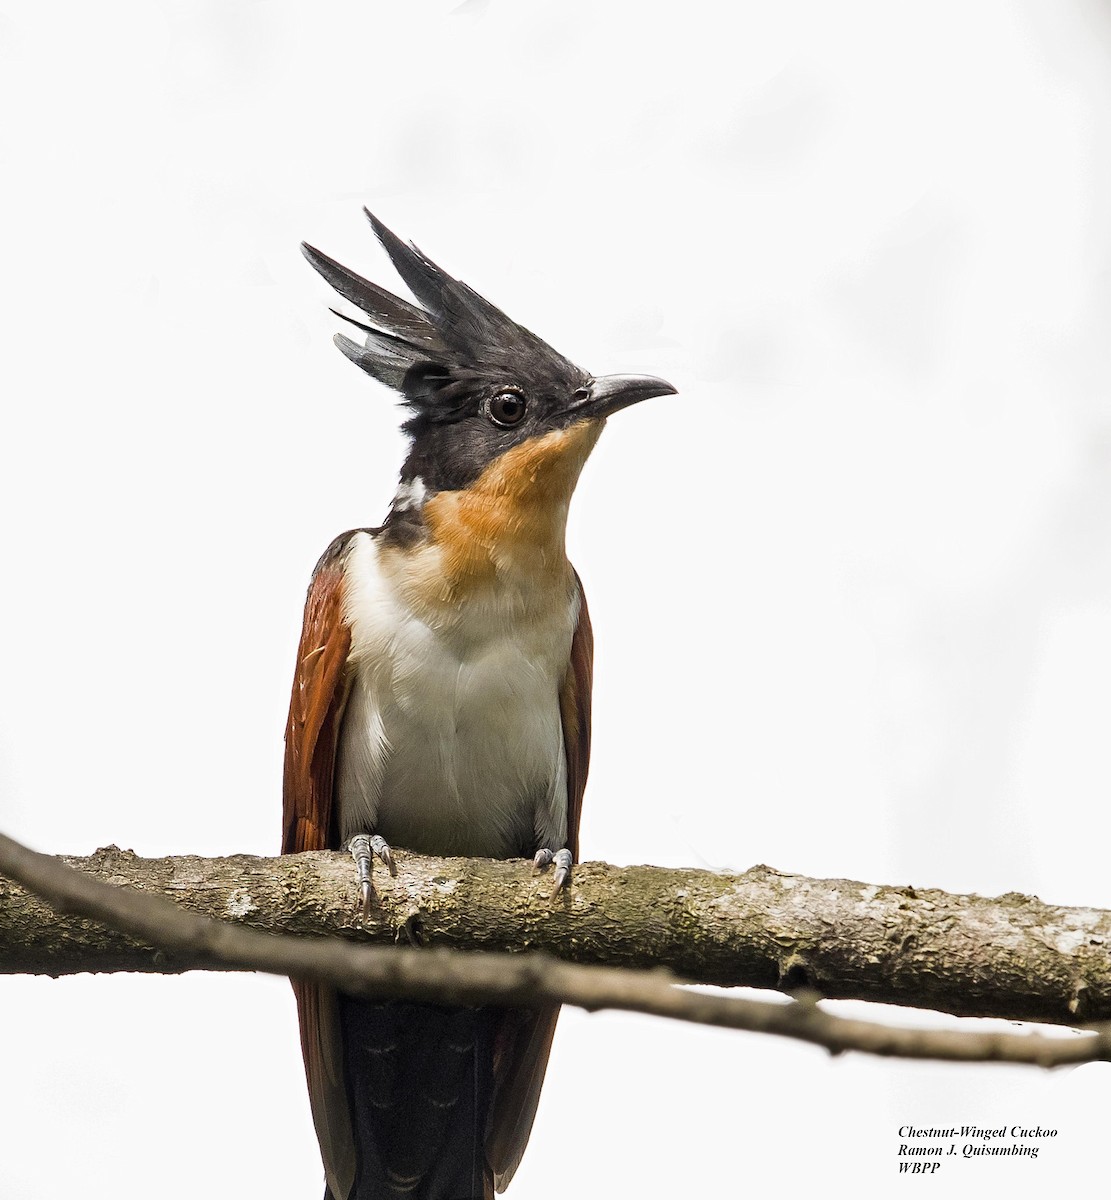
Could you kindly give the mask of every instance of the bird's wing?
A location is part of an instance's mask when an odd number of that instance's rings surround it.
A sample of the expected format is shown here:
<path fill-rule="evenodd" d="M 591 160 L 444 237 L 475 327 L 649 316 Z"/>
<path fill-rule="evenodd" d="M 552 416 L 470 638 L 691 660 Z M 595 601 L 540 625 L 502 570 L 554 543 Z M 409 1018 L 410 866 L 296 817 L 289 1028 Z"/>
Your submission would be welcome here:
<path fill-rule="evenodd" d="M 486 1146 L 487 1158 L 495 1177 L 496 1190 L 505 1191 L 523 1156 L 533 1125 L 560 1007 L 541 1010 L 510 1010 L 505 1016 L 496 1041 L 494 1067 L 496 1094 Z M 583 587 L 576 573 L 580 605 L 568 667 L 560 693 L 560 705 L 567 770 L 567 846 L 577 862 L 580 817 L 589 764 L 593 662 L 593 634 Z"/>
<path fill-rule="evenodd" d="M 318 563 L 308 593 L 287 724 L 283 796 L 283 854 L 338 847 L 333 806 L 333 787 L 337 742 L 347 693 L 346 664 L 352 636 L 343 616 L 344 581 L 343 556 L 350 534 L 334 541 Z M 338 1006 L 333 988 L 294 979 L 303 1052 L 312 1111 L 331 1192 L 335 1196 L 348 1196 L 355 1172 L 355 1148 L 344 1081 Z"/>
<path fill-rule="evenodd" d="M 584 591 L 576 573 L 580 605 L 578 620 L 572 643 L 569 665 L 561 690 L 560 702 L 567 770 L 568 811 L 567 818 L 567 844 L 576 862 L 579 856 L 579 828 L 581 817 L 582 799 L 586 784 L 589 764 L 591 733 L 591 710 L 594 642 L 592 628 Z"/>
<path fill-rule="evenodd" d="M 283 798 L 283 854 L 337 847 L 339 841 L 334 829 L 333 788 L 337 742 L 347 693 L 346 666 L 352 637 L 343 615 L 344 583 L 343 557 L 350 535 L 344 535 L 334 541 L 317 564 L 307 597 L 286 731 Z"/>

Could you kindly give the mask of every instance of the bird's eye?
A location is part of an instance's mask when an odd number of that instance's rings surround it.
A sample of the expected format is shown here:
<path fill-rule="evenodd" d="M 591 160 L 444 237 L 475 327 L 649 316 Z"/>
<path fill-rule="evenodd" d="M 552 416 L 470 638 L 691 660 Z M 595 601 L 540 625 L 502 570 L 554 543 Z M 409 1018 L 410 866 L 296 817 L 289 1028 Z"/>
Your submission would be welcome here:
<path fill-rule="evenodd" d="M 496 395 L 486 403 L 486 414 L 494 424 L 504 427 L 512 427 L 519 423 L 525 415 L 526 405 L 525 397 L 520 393 L 512 391 L 505 391 Z"/>

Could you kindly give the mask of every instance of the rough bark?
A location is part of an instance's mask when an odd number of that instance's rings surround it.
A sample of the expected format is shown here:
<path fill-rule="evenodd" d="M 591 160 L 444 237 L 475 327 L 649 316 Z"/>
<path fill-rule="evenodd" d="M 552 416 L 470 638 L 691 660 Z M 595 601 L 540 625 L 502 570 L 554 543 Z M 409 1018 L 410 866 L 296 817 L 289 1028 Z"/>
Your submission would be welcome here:
<path fill-rule="evenodd" d="M 571 889 L 552 902 L 545 879 L 533 879 L 525 862 L 425 858 L 399 853 L 397 878 L 376 872 L 377 902 L 367 922 L 358 920 L 352 860 L 339 853 L 316 853 L 269 859 L 242 855 L 217 860 L 188 856 L 149 860 L 110 846 L 87 858 L 66 857 L 63 862 L 106 882 L 170 897 L 188 910 L 266 931 L 488 950 L 542 950 L 565 960 L 623 967 L 664 967 L 686 981 L 797 991 L 935 1009 L 949 1013 L 1070 1024 L 1111 1019 L 1111 912 L 1061 908 L 1018 894 L 988 898 L 840 880 L 809 879 L 758 866 L 741 875 L 592 863 L 576 866 Z M 61 915 L 18 885 L 0 878 L 0 971 L 57 975 L 92 971 L 179 972 L 212 965 L 203 952 L 157 950 L 86 920 Z"/>

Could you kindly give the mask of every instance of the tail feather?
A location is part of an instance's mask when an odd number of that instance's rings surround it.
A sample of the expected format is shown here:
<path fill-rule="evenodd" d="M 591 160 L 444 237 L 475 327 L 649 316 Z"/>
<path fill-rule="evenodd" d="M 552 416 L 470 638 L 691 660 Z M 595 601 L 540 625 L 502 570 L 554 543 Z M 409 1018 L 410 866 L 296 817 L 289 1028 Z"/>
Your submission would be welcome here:
<path fill-rule="evenodd" d="M 486 1159 L 485 1140 L 493 1089 L 493 1043 L 498 1012 L 488 1009 L 467 1009 L 401 1002 L 372 1003 L 339 996 L 339 1016 L 344 1049 L 345 1075 L 357 1160 L 354 1186 L 348 1196 L 335 1200 L 493 1200 L 493 1176 Z"/>

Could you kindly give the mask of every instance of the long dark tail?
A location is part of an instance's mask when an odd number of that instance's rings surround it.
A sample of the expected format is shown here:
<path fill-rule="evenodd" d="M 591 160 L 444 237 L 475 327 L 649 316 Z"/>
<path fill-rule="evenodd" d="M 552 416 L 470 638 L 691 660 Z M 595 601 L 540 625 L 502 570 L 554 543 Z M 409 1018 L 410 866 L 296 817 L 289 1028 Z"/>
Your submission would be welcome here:
<path fill-rule="evenodd" d="M 342 996 L 338 998 L 346 1084 L 356 1153 L 355 1183 L 348 1197 L 327 1196 L 325 1200 L 493 1200 L 493 1177 L 487 1164 L 484 1147 L 493 1088 L 493 1058 L 497 1010 L 446 1007 L 406 1002 L 370 1003 Z"/>

